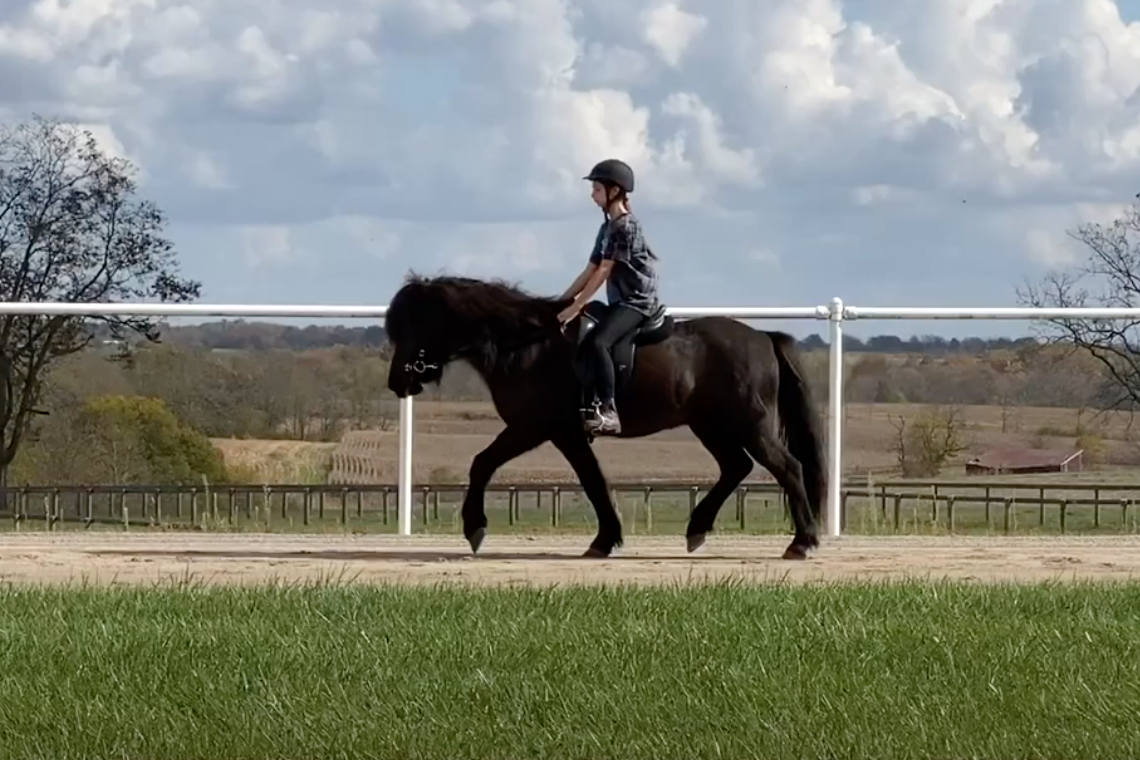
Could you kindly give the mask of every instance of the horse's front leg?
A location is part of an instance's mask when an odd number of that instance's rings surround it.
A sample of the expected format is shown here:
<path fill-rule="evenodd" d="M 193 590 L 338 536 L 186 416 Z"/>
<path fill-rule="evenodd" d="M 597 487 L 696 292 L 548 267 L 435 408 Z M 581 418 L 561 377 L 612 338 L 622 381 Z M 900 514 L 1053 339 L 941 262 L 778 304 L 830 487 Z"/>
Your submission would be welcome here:
<path fill-rule="evenodd" d="M 496 471 L 509 461 L 539 446 L 548 440 L 548 435 L 536 426 L 508 425 L 491 444 L 474 457 L 469 472 L 469 487 L 461 509 L 464 534 L 471 546 L 473 552 L 477 553 L 486 535 L 487 518 L 484 507 L 485 490 Z"/>
<path fill-rule="evenodd" d="M 588 557 L 608 557 L 614 549 L 622 545 L 623 539 L 620 519 L 611 499 L 605 476 L 585 434 L 578 429 L 555 436 L 552 441 L 574 469 L 586 495 L 595 510 L 598 521 L 598 534 L 584 555 Z"/>

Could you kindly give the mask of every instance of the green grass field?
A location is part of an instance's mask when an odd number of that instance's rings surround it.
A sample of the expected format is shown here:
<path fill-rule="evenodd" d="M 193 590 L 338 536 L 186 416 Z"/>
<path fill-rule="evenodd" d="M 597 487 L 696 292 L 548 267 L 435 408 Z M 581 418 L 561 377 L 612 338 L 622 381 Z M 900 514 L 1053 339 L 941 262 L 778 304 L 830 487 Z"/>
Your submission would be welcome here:
<path fill-rule="evenodd" d="M 676 758 L 1061 758 L 1118 759 L 1140 757 L 1140 585 L 973 586 L 969 585 L 689 586 L 651 590 L 627 588 L 491 589 L 368 587 L 330 582 L 306 587 L 10 588 L 0 592 L 0 758 L 223 758 L 326 759 L 339 758 L 578 758 L 626 760 Z"/>

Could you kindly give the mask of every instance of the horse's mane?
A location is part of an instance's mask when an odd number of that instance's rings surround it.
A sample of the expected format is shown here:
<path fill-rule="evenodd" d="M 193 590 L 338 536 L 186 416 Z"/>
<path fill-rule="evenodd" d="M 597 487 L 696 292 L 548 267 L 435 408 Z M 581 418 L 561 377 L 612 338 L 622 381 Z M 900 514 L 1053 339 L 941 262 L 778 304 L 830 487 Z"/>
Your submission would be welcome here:
<path fill-rule="evenodd" d="M 440 275 L 431 278 L 410 272 L 405 281 L 405 288 L 411 286 L 440 300 L 453 315 L 472 322 L 492 323 L 497 331 L 513 332 L 554 326 L 557 313 L 568 304 L 569 300 L 535 295 L 527 292 L 517 285 L 498 279 L 484 280 L 458 275 Z"/>
<path fill-rule="evenodd" d="M 453 334 L 462 335 L 473 353 L 465 357 L 483 372 L 504 372 L 526 365 L 558 335 L 557 315 L 571 300 L 532 295 L 516 285 L 498 279 L 485 280 L 455 275 L 423 276 L 412 272 L 390 303 L 386 325 L 391 336 L 394 329 L 404 333 L 415 321 L 414 313 L 440 313 L 453 326 Z"/>

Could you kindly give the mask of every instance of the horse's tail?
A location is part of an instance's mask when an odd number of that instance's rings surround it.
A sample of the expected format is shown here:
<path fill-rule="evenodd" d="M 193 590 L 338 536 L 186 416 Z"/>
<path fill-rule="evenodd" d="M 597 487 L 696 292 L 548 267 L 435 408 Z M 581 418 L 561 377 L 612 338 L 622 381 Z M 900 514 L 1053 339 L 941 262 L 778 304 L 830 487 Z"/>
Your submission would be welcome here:
<path fill-rule="evenodd" d="M 792 336 L 782 332 L 769 331 L 779 368 L 778 407 L 781 429 L 791 453 L 801 464 L 804 483 L 810 507 L 817 522 L 821 519 L 822 504 L 826 498 L 827 480 L 820 419 L 815 407 L 811 391 L 805 379 L 796 348 L 796 341 Z"/>

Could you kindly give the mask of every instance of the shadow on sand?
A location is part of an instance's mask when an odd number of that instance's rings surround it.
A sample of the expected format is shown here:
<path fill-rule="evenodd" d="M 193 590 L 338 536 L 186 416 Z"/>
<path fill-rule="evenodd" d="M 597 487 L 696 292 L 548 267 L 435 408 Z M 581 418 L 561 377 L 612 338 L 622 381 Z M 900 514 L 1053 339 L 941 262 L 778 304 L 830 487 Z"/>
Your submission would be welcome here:
<path fill-rule="evenodd" d="M 98 549 L 84 552 L 92 556 L 115 557 L 256 560 L 281 561 L 285 560 L 425 563 L 448 562 L 508 561 L 537 562 L 568 561 L 598 562 L 611 561 L 637 561 L 646 562 L 719 559 L 714 556 L 705 554 L 685 555 L 625 556 L 618 554 L 605 558 L 590 558 L 578 554 L 551 552 L 483 552 L 473 556 L 470 551 L 451 551 L 404 549 L 352 550 L 286 550 L 158 549 Z"/>

